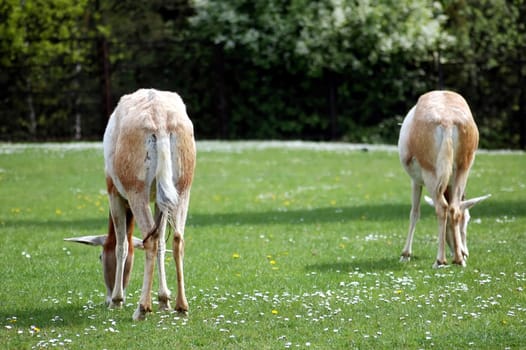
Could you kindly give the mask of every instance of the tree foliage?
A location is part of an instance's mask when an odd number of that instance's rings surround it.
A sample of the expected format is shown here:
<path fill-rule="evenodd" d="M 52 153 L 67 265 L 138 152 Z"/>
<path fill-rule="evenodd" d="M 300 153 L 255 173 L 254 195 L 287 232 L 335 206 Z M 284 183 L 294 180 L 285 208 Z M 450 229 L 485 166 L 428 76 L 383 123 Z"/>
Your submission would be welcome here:
<path fill-rule="evenodd" d="M 215 44 L 221 44 L 227 51 L 240 50 L 248 54 L 253 64 L 264 67 L 283 66 L 294 73 L 305 71 L 314 76 L 320 76 L 324 69 L 342 73 L 351 71 L 367 69 L 380 61 L 389 62 L 392 55 L 402 54 L 409 55 L 426 55 L 437 47 L 438 42 L 450 43 L 452 38 L 442 32 L 441 27 L 446 18 L 443 14 L 440 3 L 434 2 L 429 7 L 429 1 L 423 0 L 387 1 L 375 1 L 336 0 L 326 1 L 294 0 L 289 2 L 274 0 L 262 2 L 207 0 L 197 0 L 196 5 L 196 14 L 190 19 L 192 27 Z"/>
<path fill-rule="evenodd" d="M 87 0 L 74 1 L 62 0 L 31 1 L 5 0 L 0 6 L 0 45 L 2 72 L 0 79 L 7 92 L 4 102 L 7 108 L 12 114 L 4 112 L 8 117 L 0 127 L 1 133 L 18 133 L 25 134 L 32 138 L 37 137 L 56 137 L 68 132 L 68 120 L 75 107 L 75 96 L 67 96 L 68 89 L 79 82 L 76 79 L 82 70 L 90 64 L 88 60 L 91 44 L 84 38 L 88 35 L 85 15 L 87 6 Z M 55 108 L 59 104 L 63 108 Z"/>
<path fill-rule="evenodd" d="M 99 138 L 107 119 L 104 105 L 113 107 L 121 95 L 140 87 L 153 87 L 178 91 L 186 101 L 199 138 L 288 138 L 333 139 L 360 142 L 396 142 L 399 121 L 421 93 L 431 89 L 446 88 L 461 92 L 470 103 L 478 121 L 483 147 L 525 147 L 525 95 L 526 0 L 399 0 L 317 0 L 275 0 L 259 1 L 237 0 L 153 0 L 148 2 L 83 0 L 5 0 L 0 5 L 0 83 L 6 93 L 2 100 L 0 134 L 1 139 L 94 137 Z"/>
<path fill-rule="evenodd" d="M 468 0 L 464 1 L 446 1 L 446 13 L 449 19 L 447 30 L 457 38 L 457 45 L 442 53 L 446 75 L 446 85 L 456 87 L 465 95 L 475 111 L 479 121 L 479 128 L 481 132 L 481 142 L 484 147 L 526 147 L 526 129 L 525 125 L 526 101 L 525 89 L 526 85 L 526 2 L 522 0 L 507 1 L 503 0 Z"/>

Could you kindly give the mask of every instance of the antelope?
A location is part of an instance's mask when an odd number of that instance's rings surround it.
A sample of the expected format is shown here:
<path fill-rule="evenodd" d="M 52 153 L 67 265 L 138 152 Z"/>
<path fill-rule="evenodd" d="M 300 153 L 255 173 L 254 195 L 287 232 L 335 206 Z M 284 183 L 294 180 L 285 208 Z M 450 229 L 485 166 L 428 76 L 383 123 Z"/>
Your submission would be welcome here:
<path fill-rule="evenodd" d="M 399 155 L 401 164 L 412 180 L 412 201 L 409 230 L 405 246 L 401 255 L 401 261 L 409 261 L 412 254 L 412 243 L 416 224 L 420 215 L 420 202 L 423 184 L 432 198 L 426 198 L 426 202 L 434 206 L 438 222 L 438 250 L 434 268 L 447 265 L 445 250 L 446 241 L 453 254 L 453 263 L 466 267 L 466 260 L 469 254 L 467 246 L 467 228 L 470 217 L 469 209 L 491 195 L 486 195 L 465 201 L 465 190 L 470 169 L 473 163 L 479 140 L 479 134 L 468 104 L 461 95 L 450 91 L 431 91 L 421 96 L 414 107 L 409 111 L 402 124 L 398 142 Z"/>
<path fill-rule="evenodd" d="M 167 223 L 174 228 L 172 248 L 177 278 L 177 293 L 175 311 L 187 314 L 188 304 L 185 294 L 183 268 L 184 244 L 184 232 L 196 159 L 196 151 L 192 123 L 187 115 L 186 108 L 180 96 L 176 93 L 151 89 L 142 89 L 122 97 L 110 118 L 103 137 L 106 182 L 110 208 L 108 236 L 87 236 L 68 239 L 77 242 L 103 246 L 102 261 L 107 294 L 106 301 L 110 308 L 122 307 L 133 264 L 134 246 L 145 249 L 145 263 L 143 281 L 139 304 L 133 315 L 133 320 L 143 320 L 152 309 L 151 296 L 155 258 L 157 254 L 159 276 L 159 308 L 163 310 L 170 309 L 171 293 L 167 286 L 164 263 L 165 251 L 165 234 Z M 134 220 L 142 234 L 142 241 L 133 237 Z M 154 202 L 155 213 L 152 217 L 150 201 Z"/>

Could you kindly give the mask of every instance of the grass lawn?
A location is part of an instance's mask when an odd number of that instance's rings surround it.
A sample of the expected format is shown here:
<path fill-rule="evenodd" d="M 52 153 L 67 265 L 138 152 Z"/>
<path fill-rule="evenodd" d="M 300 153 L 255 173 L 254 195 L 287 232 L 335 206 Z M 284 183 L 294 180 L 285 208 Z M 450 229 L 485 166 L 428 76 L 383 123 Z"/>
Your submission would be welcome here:
<path fill-rule="evenodd" d="M 401 167 L 394 149 L 354 149 L 348 145 L 289 143 L 234 143 L 200 142 L 186 235 L 185 278 L 190 311 L 187 318 L 174 313 L 153 313 L 143 322 L 131 321 L 140 294 L 144 255 L 138 251 L 124 309 L 108 310 L 104 305 L 105 290 L 99 259 L 100 249 L 62 241 L 64 237 L 106 233 L 108 204 L 106 200 L 101 144 L 45 145 L 27 146 L 0 144 L 0 300 L 0 344 L 4 349 L 59 348 L 84 349 L 202 348 L 207 349 L 279 349 L 283 348 L 342 349 L 526 349 L 526 154 L 479 152 L 468 183 L 468 198 L 490 193 L 494 196 L 471 210 L 472 220 L 468 235 L 469 257 L 467 267 L 432 268 L 437 249 L 437 226 L 433 209 L 423 204 L 413 246 L 415 257 L 408 263 L 398 262 L 409 224 L 410 180 Z M 171 258 L 166 259 L 170 289 L 175 293 L 175 269 Z"/>

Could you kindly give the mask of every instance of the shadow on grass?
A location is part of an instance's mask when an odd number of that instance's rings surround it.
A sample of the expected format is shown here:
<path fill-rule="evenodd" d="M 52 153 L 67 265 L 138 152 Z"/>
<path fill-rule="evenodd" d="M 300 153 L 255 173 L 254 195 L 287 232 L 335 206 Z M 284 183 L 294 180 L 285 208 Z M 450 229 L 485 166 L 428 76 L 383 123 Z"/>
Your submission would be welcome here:
<path fill-rule="evenodd" d="M 103 301 L 94 304 L 88 309 L 78 303 L 74 303 L 68 304 L 62 301 L 56 304 L 50 305 L 41 304 L 33 306 L 21 306 L 9 305 L 0 311 L 1 326 L 10 325 L 14 329 L 28 329 L 32 326 L 36 326 L 43 331 L 47 331 L 54 328 L 76 326 L 90 326 L 103 327 L 106 320 L 112 319 L 120 323 L 134 323 L 132 316 L 135 309 L 135 300 L 133 300 L 134 306 L 129 305 L 116 309 L 111 309 L 107 307 Z M 153 314 L 159 312 L 155 304 Z M 152 313 L 148 317 L 153 317 Z M 105 327 L 110 326 L 107 323 Z"/>
<path fill-rule="evenodd" d="M 371 221 L 400 221 L 409 223 L 410 202 L 406 204 L 395 204 L 391 203 L 377 204 L 369 204 L 341 207 L 328 207 L 282 211 L 274 210 L 248 212 L 214 213 L 209 214 L 196 212 L 190 213 L 189 224 L 193 226 L 234 225 L 261 225 L 284 224 L 306 224 L 336 222 L 347 222 L 364 220 Z M 473 218 L 512 216 L 521 217 L 526 216 L 526 201 L 513 201 L 501 202 L 491 198 L 470 210 Z M 421 209 L 421 217 L 434 216 L 434 209 L 422 202 Z"/>
<path fill-rule="evenodd" d="M 324 207 L 311 209 L 254 211 L 221 213 L 202 213 L 191 210 L 187 225 L 196 227 L 205 226 L 234 225 L 262 225 L 285 224 L 311 224 L 335 222 L 368 221 L 393 221 L 408 222 L 410 207 L 410 202 L 402 204 L 385 203 L 381 204 L 369 204 L 341 207 Z M 4 228 L 29 228 L 34 227 L 39 229 L 58 230 L 69 233 L 73 233 L 78 230 L 89 231 L 93 234 L 102 234 L 106 233 L 107 214 L 103 214 L 96 218 L 77 219 L 69 220 L 64 219 L 42 220 L 35 219 L 19 220 L 10 219 L 2 220 Z M 494 197 L 480 204 L 471 210 L 472 218 L 492 218 L 505 216 L 526 217 L 526 200 L 501 202 Z M 421 217 L 434 216 L 434 210 L 427 205 L 422 204 Z"/>
<path fill-rule="evenodd" d="M 80 316 L 78 312 L 82 311 L 82 307 L 77 305 L 61 303 L 50 307 L 42 306 L 31 309 L 25 308 L 17 308 L 10 306 L 3 308 L 0 312 L 0 318 L 4 325 L 9 325 L 16 329 L 28 329 L 33 326 L 37 327 L 41 330 L 48 330 L 52 328 L 64 326 L 73 326 L 94 323 L 85 316 Z M 103 305 L 99 305 L 100 308 L 106 307 Z"/>
<path fill-rule="evenodd" d="M 363 205 L 351 207 L 329 207 L 283 211 L 277 210 L 222 213 L 205 213 L 189 212 L 188 226 L 246 225 L 300 224 L 306 224 L 334 222 L 345 222 L 357 220 L 378 220 L 382 221 L 397 220 L 406 220 L 409 214 L 410 205 L 396 204 L 386 204 L 376 205 Z M 105 234 L 107 222 L 107 214 L 101 214 L 100 218 L 72 219 L 21 219 L 17 220 L 13 219 L 2 220 L 5 228 L 22 228 L 26 229 L 35 228 L 53 231 L 74 232 L 75 230 L 90 231 L 94 234 Z M 431 211 L 431 207 L 425 210 Z"/>
<path fill-rule="evenodd" d="M 408 217 L 410 206 L 408 205 L 387 203 L 376 205 L 365 205 L 341 207 L 326 207 L 309 209 L 287 210 L 277 210 L 237 212 L 227 213 L 213 213 L 209 214 L 196 212 L 190 213 L 189 223 L 194 226 L 229 225 L 261 225 L 284 224 L 306 224 L 336 222 L 345 222 L 359 220 L 378 220 L 382 221 L 399 220 L 404 220 Z"/>
<path fill-rule="evenodd" d="M 108 220 L 107 215 L 101 215 L 101 218 L 92 218 L 68 220 L 52 219 L 53 220 L 44 219 L 40 220 L 36 219 L 6 220 L 3 220 L 3 227 L 6 228 L 25 229 L 25 230 L 33 228 L 42 231 L 42 230 L 49 231 L 58 231 L 70 233 L 81 230 L 86 231 L 90 231 L 94 234 L 102 234 L 106 233 L 107 221 Z"/>
<path fill-rule="evenodd" d="M 526 216 L 526 199 L 522 200 L 508 201 L 499 201 L 497 196 L 493 196 L 477 205 L 472 209 L 470 209 L 470 213 L 473 218 L 496 217 L 508 216 L 509 217 L 515 216 L 516 217 L 522 217 Z"/>

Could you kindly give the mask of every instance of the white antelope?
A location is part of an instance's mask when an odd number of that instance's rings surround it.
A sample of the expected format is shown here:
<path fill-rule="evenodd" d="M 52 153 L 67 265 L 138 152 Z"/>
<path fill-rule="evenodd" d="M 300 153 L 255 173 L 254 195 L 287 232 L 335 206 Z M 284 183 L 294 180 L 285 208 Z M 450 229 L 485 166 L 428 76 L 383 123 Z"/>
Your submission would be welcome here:
<path fill-rule="evenodd" d="M 103 245 L 102 261 L 107 292 L 107 302 L 110 307 L 121 307 L 125 297 L 125 293 L 133 263 L 133 247 L 143 245 L 145 252 L 145 265 L 142 289 L 139 304 L 133 315 L 133 320 L 142 320 L 152 311 L 151 296 L 155 258 L 157 253 L 159 273 L 159 309 L 170 309 L 170 291 L 167 286 L 164 265 L 165 243 L 164 239 L 167 222 L 174 227 L 173 250 L 177 276 L 177 293 L 175 310 L 184 313 L 188 312 L 188 303 L 185 295 L 183 270 L 184 232 L 196 159 L 196 151 L 192 124 L 187 115 L 186 108 L 180 96 L 175 93 L 148 89 L 141 89 L 133 93 L 122 97 L 110 118 L 103 139 L 106 179 L 110 210 L 108 236 L 90 236 L 68 239 L 73 241 L 95 245 Z M 134 218 L 142 234 L 144 240 L 132 239 Z M 150 208 L 150 200 L 155 201 L 155 219 Z"/>
<path fill-rule="evenodd" d="M 420 215 L 420 200 L 424 184 L 432 198 L 427 201 L 435 207 L 438 223 L 438 252 L 434 267 L 446 266 L 445 246 L 446 241 L 453 253 L 453 263 L 465 266 L 468 253 L 466 237 L 469 218 L 469 208 L 491 195 L 465 200 L 465 189 L 470 169 L 473 163 L 478 144 L 479 134 L 468 105 L 461 95 L 448 91 L 431 91 L 421 96 L 405 118 L 401 127 L 398 145 L 400 160 L 402 165 L 412 179 L 412 203 L 407 241 L 401 255 L 401 261 L 408 261 L 412 254 L 412 244 L 416 223 Z"/>

